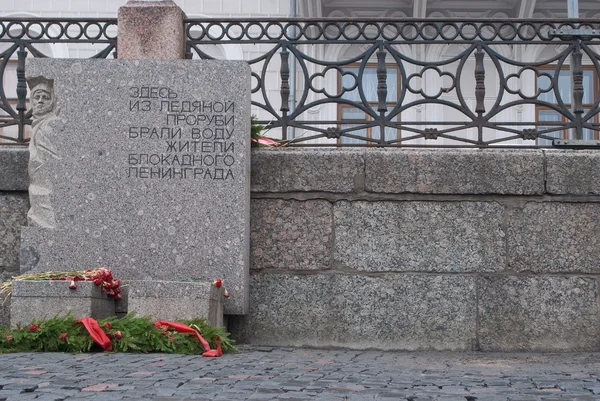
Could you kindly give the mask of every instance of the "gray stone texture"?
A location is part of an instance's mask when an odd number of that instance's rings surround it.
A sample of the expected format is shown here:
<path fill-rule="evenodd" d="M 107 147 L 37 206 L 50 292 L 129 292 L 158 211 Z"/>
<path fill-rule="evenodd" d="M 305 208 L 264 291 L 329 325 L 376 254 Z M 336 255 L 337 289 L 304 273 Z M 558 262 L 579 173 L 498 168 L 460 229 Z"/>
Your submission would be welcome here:
<path fill-rule="evenodd" d="M 259 149 L 252 151 L 252 182 L 251 189 L 255 192 L 294 192 L 317 191 L 340 193 L 348 193 L 355 191 L 355 181 L 364 174 L 364 162 L 363 151 L 331 149 L 322 150 L 306 149 Z"/>
<path fill-rule="evenodd" d="M 368 150 L 365 154 L 365 178 L 367 192 L 390 193 L 460 194 L 504 194 L 527 195 L 543 194 L 544 190 L 544 157 L 541 150 L 522 150 L 514 151 L 492 150 L 391 150 Z"/>
<path fill-rule="evenodd" d="M 129 291 L 129 286 L 124 284 L 123 284 L 120 289 L 121 300 L 115 300 L 115 312 L 118 316 L 122 316 L 126 314 L 127 314 L 128 299 Z"/>
<path fill-rule="evenodd" d="M 10 296 L 6 299 L 4 296 L 0 296 L 0 327 L 10 327 Z M 2 285 L 5 281 L 10 280 L 12 275 L 10 273 L 0 270 L 0 285 Z"/>
<path fill-rule="evenodd" d="M 220 321 L 222 325 L 223 298 L 222 289 L 218 289 L 211 283 L 180 282 L 168 281 L 141 281 L 136 280 L 128 282 L 128 296 L 127 313 L 135 313 L 139 316 L 151 316 L 156 320 L 172 320 L 201 318 L 208 319 L 211 314 L 210 308 L 218 307 L 218 305 L 212 305 L 210 300 L 214 299 L 221 302 L 221 317 Z"/>
<path fill-rule="evenodd" d="M 0 170 L 3 174 L 0 174 L 0 191 L 27 191 L 29 183 L 28 181 L 27 166 L 29 158 L 29 153 L 27 147 L 15 146 L 5 146 L 0 149 Z"/>
<path fill-rule="evenodd" d="M 118 59 L 183 59 L 185 54 L 185 34 L 183 20 L 186 14 L 172 1 L 130 1 L 124 6 L 119 8 L 118 17 Z"/>
<path fill-rule="evenodd" d="M 480 325 L 479 340 L 482 351 L 555 351 L 598 350 L 600 346 L 599 329 L 598 283 L 594 277 L 566 277 L 554 276 L 538 277 L 516 276 L 479 277 L 479 317 Z"/>
<path fill-rule="evenodd" d="M 527 202 L 522 209 L 507 209 L 509 215 L 507 228 L 508 258 L 509 269 L 515 271 L 596 273 L 600 272 L 600 203 L 587 203 Z"/>
<path fill-rule="evenodd" d="M 251 276 L 251 290 L 250 315 L 235 318 L 230 330 L 237 335 L 239 341 L 253 344 L 320 347 L 337 346 L 362 349 L 369 348 L 409 350 L 429 349 L 434 350 L 470 350 L 475 337 L 476 290 L 474 277 L 453 275 L 428 275 L 408 274 L 371 277 L 352 275 L 312 275 L 258 274 Z"/>
<path fill-rule="evenodd" d="M 23 230 L 23 270 L 39 271 L 107 266 L 121 279 L 134 280 L 212 281 L 220 276 L 227 284 L 231 297 L 226 313 L 238 314 L 247 311 L 247 286 L 249 243 L 250 91 L 249 66 L 244 62 L 175 60 L 169 61 L 77 60 L 47 60 L 35 59 L 28 63 L 27 78 L 42 76 L 54 80 L 54 90 L 63 125 L 54 131 L 52 140 L 61 157 L 59 162 L 51 160 L 45 166 L 55 178 L 51 200 L 58 228 L 44 232 L 33 226 Z M 190 113 L 194 101 L 197 109 Z"/>
<path fill-rule="evenodd" d="M 256 269 L 272 268 L 298 270 L 327 268 L 330 264 L 333 239 L 332 216 L 332 206 L 329 201 L 321 200 L 302 201 L 273 199 L 254 199 L 251 206 L 251 268 Z"/>
<path fill-rule="evenodd" d="M 334 256 L 335 262 L 345 267 L 365 271 L 412 271 L 435 272 L 490 272 L 505 269 L 505 234 L 503 224 L 503 206 L 495 202 L 399 202 L 395 201 L 383 202 L 353 202 L 341 201 L 334 204 L 334 232 L 335 237 Z"/>
<path fill-rule="evenodd" d="M 578 195 L 600 195 L 600 153 L 596 151 L 579 151 L 575 152 L 571 151 L 547 150 L 545 153 L 547 161 L 547 176 L 546 189 L 548 193 L 553 194 Z"/>
<path fill-rule="evenodd" d="M 14 192 L 12 193 L 0 193 L 0 272 L 6 272 L 14 275 L 18 275 L 19 269 L 19 257 L 20 235 L 21 226 L 26 224 L 26 217 L 29 204 L 27 193 L 21 192 Z"/>
<path fill-rule="evenodd" d="M 9 300 L 3 304 L 0 304 L 0 327 L 9 327 L 10 325 L 10 300 Z M 0 281 L 0 284 L 2 284 L 2 281 Z"/>
<path fill-rule="evenodd" d="M 11 309 L 11 326 L 24 325 L 31 323 L 32 321 L 66 315 L 68 313 L 76 318 L 91 317 L 95 319 L 100 319 L 115 315 L 115 303 L 114 299 L 101 292 L 101 288 L 90 282 L 77 282 L 77 289 L 69 289 L 69 281 L 38 281 L 16 280 L 12 284 Z"/>

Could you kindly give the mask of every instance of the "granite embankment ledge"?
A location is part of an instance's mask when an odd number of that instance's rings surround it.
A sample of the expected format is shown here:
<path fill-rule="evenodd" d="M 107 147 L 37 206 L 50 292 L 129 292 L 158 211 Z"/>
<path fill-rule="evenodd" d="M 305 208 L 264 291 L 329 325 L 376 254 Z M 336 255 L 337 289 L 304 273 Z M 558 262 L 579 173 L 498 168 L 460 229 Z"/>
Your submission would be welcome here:
<path fill-rule="evenodd" d="M 596 351 L 600 346 L 596 338 L 599 320 L 597 279 L 600 256 L 600 209 L 598 153 L 587 151 L 511 150 L 378 150 L 267 149 L 252 152 L 250 279 L 249 315 L 229 317 L 231 331 L 237 340 L 258 345 L 298 345 L 396 349 L 479 350 Z M 4 192 L 5 197 L 22 196 L 23 192 Z M 8 213 L 23 215 L 17 208 Z"/>

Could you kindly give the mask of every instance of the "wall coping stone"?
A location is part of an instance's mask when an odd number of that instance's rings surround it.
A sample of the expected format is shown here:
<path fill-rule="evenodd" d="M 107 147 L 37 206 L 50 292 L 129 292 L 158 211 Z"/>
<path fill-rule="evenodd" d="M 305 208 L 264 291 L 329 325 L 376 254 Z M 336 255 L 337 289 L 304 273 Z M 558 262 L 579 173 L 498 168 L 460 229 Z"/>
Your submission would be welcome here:
<path fill-rule="evenodd" d="M 365 152 L 365 188 L 367 192 L 384 193 L 454 194 L 542 195 L 545 191 L 544 182 L 544 155 L 543 150 L 465 149 L 368 149 Z"/>
<path fill-rule="evenodd" d="M 552 150 L 545 151 L 546 162 L 547 166 L 546 171 L 546 189 L 548 193 L 553 194 L 588 195 L 600 195 L 600 152 L 595 150 L 580 150 L 576 152 L 565 150 Z"/>
<path fill-rule="evenodd" d="M 555 195 L 600 195 L 600 152 L 591 150 L 469 149 L 316 149 L 280 148 L 276 149 L 255 149 L 251 152 L 252 166 L 252 192 L 309 192 L 355 193 L 362 191 L 384 193 L 466 194 L 540 195 L 547 193 Z M 0 151 L 0 191 L 27 191 L 29 185 L 27 169 L 29 154 L 28 148 L 19 146 L 1 146 Z"/>
<path fill-rule="evenodd" d="M 536 149 L 362 149 L 358 150 L 281 148 L 277 149 L 258 149 L 252 152 L 252 192 L 304 192 L 308 191 L 342 193 L 363 192 L 397 194 L 405 193 L 428 194 L 493 194 L 516 195 L 543 195 L 545 190 L 544 151 Z"/>
<path fill-rule="evenodd" d="M 355 182 L 364 172 L 364 151 L 360 150 L 318 149 L 281 148 L 277 149 L 256 149 L 251 152 L 251 192 L 299 192 L 318 191 L 340 193 L 347 193 L 355 191 Z"/>

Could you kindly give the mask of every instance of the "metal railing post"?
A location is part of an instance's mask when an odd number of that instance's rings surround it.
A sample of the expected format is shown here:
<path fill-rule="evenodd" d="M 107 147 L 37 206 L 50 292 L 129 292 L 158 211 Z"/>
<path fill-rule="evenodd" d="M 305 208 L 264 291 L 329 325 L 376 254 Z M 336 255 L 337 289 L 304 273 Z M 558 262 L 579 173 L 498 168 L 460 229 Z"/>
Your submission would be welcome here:
<path fill-rule="evenodd" d="M 27 86 L 25 76 L 25 63 L 27 55 L 24 44 L 21 44 L 17 52 L 18 62 L 16 73 L 17 77 L 17 86 L 16 91 L 18 103 L 17 104 L 16 109 L 18 113 L 18 135 L 17 142 L 24 142 L 24 134 L 25 122 L 26 106 Z"/>
<path fill-rule="evenodd" d="M 377 88 L 378 108 L 380 123 L 379 121 L 380 133 L 380 144 L 385 143 L 385 114 L 387 111 L 387 71 L 385 61 L 386 57 L 386 53 L 384 50 L 383 42 L 379 42 L 379 50 L 377 53 L 377 58 L 378 62 L 377 67 L 377 79 L 378 83 Z"/>
<path fill-rule="evenodd" d="M 289 83 L 290 72 L 289 63 L 289 51 L 287 50 L 288 42 L 286 41 L 282 41 L 282 50 L 280 54 L 281 60 L 281 67 L 280 71 L 281 83 L 281 87 L 280 91 L 281 95 L 281 104 L 280 111 L 283 113 L 282 118 L 282 139 L 287 140 L 288 117 L 289 107 L 290 86 Z"/>

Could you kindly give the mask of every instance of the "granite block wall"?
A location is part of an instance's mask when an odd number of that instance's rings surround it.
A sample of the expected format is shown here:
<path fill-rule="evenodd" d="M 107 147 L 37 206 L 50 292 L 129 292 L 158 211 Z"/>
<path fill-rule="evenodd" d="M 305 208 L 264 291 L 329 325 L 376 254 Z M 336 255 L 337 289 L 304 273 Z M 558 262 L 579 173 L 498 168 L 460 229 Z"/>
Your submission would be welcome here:
<path fill-rule="evenodd" d="M 411 350 L 547 351 L 600 350 L 600 300 L 597 293 L 600 269 L 600 152 L 545 150 L 324 150 L 266 149 L 253 152 L 252 165 L 250 314 L 229 317 L 230 329 L 239 342 L 266 345 L 297 346 L 327 346 Z M 0 223 L 0 249 L 18 249 L 18 227 L 26 221 L 26 185 L 8 187 L 0 177 L 0 211 L 8 210 L 11 217 Z M 12 270 L 19 264 L 11 254 Z M 0 149 L 0 168 L 3 158 L 4 149 Z M 3 274 L 10 269 L 4 261 Z"/>
<path fill-rule="evenodd" d="M 407 350 L 549 351 L 600 350 L 598 281 L 600 270 L 600 152 L 547 150 L 313 150 L 271 149 L 254 152 L 252 161 L 251 280 L 250 315 L 231 318 L 231 329 L 239 341 L 265 345 L 366 347 Z"/>

